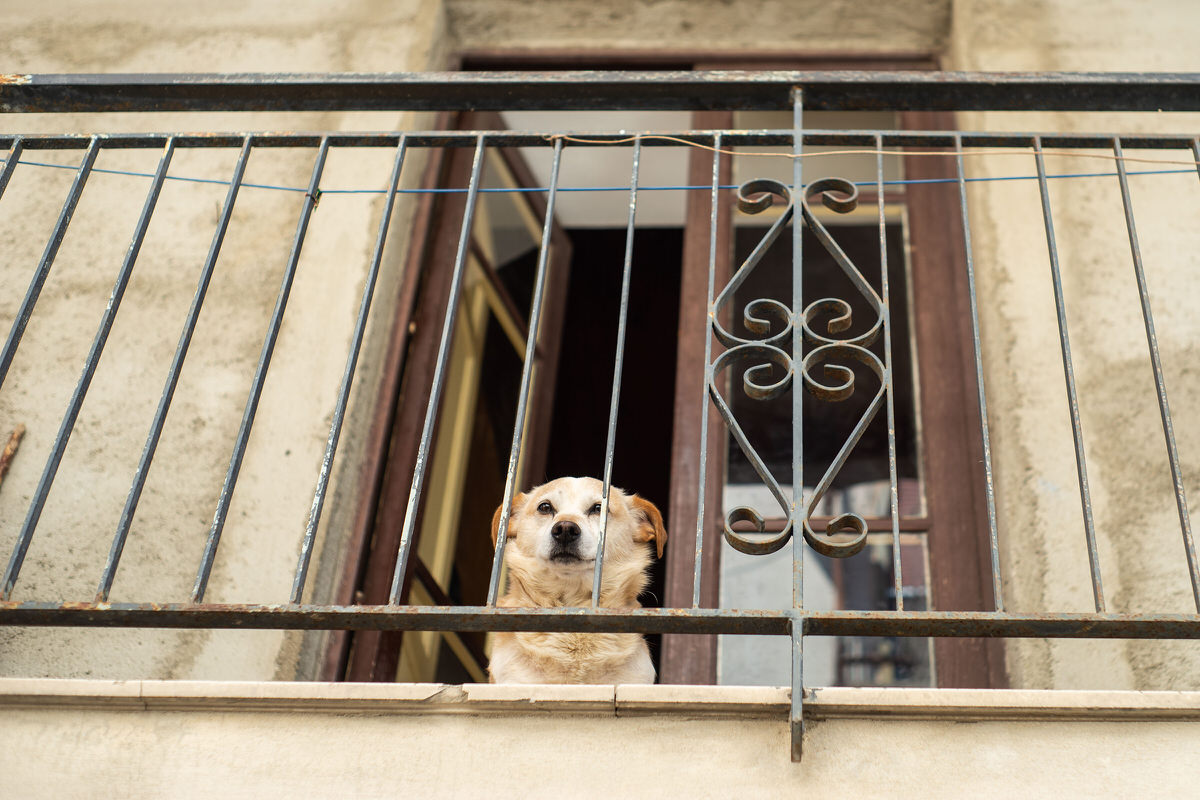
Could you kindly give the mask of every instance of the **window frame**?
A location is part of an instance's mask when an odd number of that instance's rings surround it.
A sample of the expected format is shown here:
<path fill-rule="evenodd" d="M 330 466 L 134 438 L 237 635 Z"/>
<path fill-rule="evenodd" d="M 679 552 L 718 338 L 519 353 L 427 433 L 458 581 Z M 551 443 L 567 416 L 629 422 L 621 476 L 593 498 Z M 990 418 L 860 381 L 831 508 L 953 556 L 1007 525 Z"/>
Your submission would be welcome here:
<path fill-rule="evenodd" d="M 381 604 L 387 602 L 424 414 L 424 404 L 416 403 L 406 411 L 400 403 L 401 396 L 428 397 L 439 338 L 438 325 L 421 325 L 421 314 L 439 316 L 446 307 L 466 195 L 443 195 L 422 195 L 415 215 L 397 305 L 370 433 L 368 457 L 364 462 L 356 517 L 336 602 L 347 604 Z M 570 259 L 570 245 L 560 225 L 552 226 L 550 277 L 547 283 L 544 317 L 538 344 L 540 378 L 531 399 L 530 422 L 523 468 L 528 475 L 542 473 L 558 357 L 557 333 L 562 323 L 562 296 L 565 291 Z M 332 631 L 327 643 L 320 679 L 394 682 L 399 662 L 402 631 Z M 438 148 L 434 149 L 422 179 L 422 186 L 466 185 L 469 179 L 472 153 L 469 148 Z M 503 126 L 497 112 L 440 113 L 437 118 L 439 129 L 497 129 Z M 406 602 L 415 578 L 435 598 L 445 590 L 429 583 L 416 558 L 411 558 L 400 598 Z M 534 185 L 534 177 L 522 161 L 498 149 L 493 152 L 521 185 Z M 545 218 L 545 200 L 536 193 L 519 195 L 535 216 Z"/>
<path fill-rule="evenodd" d="M 907 215 L 917 397 L 920 457 L 927 513 L 923 520 L 902 520 L 902 530 L 923 529 L 929 551 L 931 608 L 956 611 L 990 610 L 987 526 L 982 459 L 962 227 L 956 187 L 948 184 L 919 184 L 906 186 L 904 205 L 921 211 Z M 398 408 L 406 373 L 417 371 L 425 351 L 406 353 L 411 325 L 429 295 L 418 296 L 417 281 L 424 265 L 448 258 L 446 238 L 431 236 L 437 226 L 461 217 L 454 202 L 439 203 L 426 195 L 418 208 L 371 435 L 373 446 L 363 469 L 363 488 L 338 602 L 369 602 L 379 594 L 380 574 L 389 577 L 412 468 L 387 470 L 388 445 L 411 463 L 402 445 L 412 428 Z M 669 519 L 676 534 L 667 553 L 664 607 L 690 607 L 694 582 L 695 512 L 699 499 L 698 475 L 678 466 L 699 464 L 700 425 L 710 425 L 705 508 L 710 509 L 705 541 L 719 542 L 723 519 L 719 513 L 725 449 L 722 423 L 711 404 L 701 412 L 709 239 L 710 200 L 704 192 L 688 196 L 684 237 Z M 941 65 L 931 54 L 679 53 L 479 50 L 460 54 L 455 69 L 855 69 L 936 70 Z M 935 638 L 935 666 L 938 687 L 1001 688 L 1007 685 L 1002 639 Z M 350 633 L 332 633 L 321 678 L 394 681 L 400 633 L 354 632 L 356 657 L 349 665 Z M 717 636 L 707 634 L 665 634 L 663 640 L 659 682 L 679 684 L 716 683 Z M 727 278 L 732 268 L 732 197 L 719 209 L 717 281 Z M 720 547 L 708 547 L 702 562 L 701 607 L 717 607 Z M 954 130 L 953 112 L 901 112 L 900 128 L 926 130 Z M 907 178 L 953 178 L 953 165 L 945 160 L 905 156 L 904 167 Z M 463 159 L 438 149 L 426 169 L 426 185 L 464 175 Z M 711 180 L 712 157 L 696 149 L 689 158 L 689 181 L 703 185 Z M 732 112 L 693 112 L 693 128 L 726 128 L 732 125 Z M 453 125 L 451 114 L 440 114 L 438 125 Z M 918 313 L 921 308 L 942 308 L 938 315 Z"/>

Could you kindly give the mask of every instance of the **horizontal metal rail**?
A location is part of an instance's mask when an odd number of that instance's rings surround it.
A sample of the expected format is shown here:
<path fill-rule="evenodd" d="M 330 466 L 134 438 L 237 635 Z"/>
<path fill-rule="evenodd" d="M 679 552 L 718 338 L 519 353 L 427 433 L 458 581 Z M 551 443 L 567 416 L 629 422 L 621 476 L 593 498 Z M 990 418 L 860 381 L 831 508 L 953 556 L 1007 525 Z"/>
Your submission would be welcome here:
<path fill-rule="evenodd" d="M 735 109 L 792 110 L 792 89 L 803 89 L 806 110 L 919 110 L 1200 111 L 1200 73 L 1039 73 L 863 71 L 740 71 L 638 72 L 568 71 L 562 72 L 350 73 L 324 74 L 0 74 L 0 112 L 209 111 L 494 110 L 583 110 L 612 109 L 703 110 Z"/>
<path fill-rule="evenodd" d="M 17 135 L 0 132 L 0 148 L 8 148 L 19 140 L 24 150 L 86 149 L 94 137 L 103 148 L 123 149 L 162 148 L 168 139 L 174 139 L 176 148 L 211 147 L 240 148 L 248 138 L 254 147 L 316 148 L 326 139 L 331 147 L 397 147 L 403 136 L 408 147 L 474 147 L 479 134 L 486 134 L 490 147 L 553 147 L 556 139 L 568 137 L 572 147 L 597 147 L 631 143 L 633 139 L 628 131 L 457 130 L 453 131 L 427 130 L 407 133 L 393 132 L 184 132 Z M 1096 149 L 1111 152 L 1111 142 L 1119 137 L 1125 149 L 1190 149 L 1194 136 L 1185 134 L 1052 133 L 888 130 L 877 129 L 831 130 L 812 128 L 800 133 L 805 146 L 826 146 L 875 147 L 878 136 L 884 147 L 953 148 L 959 138 L 967 152 L 979 147 L 1032 148 L 1039 138 L 1044 148 Z M 724 147 L 753 146 L 791 147 L 793 139 L 792 129 L 720 130 L 681 129 L 644 133 L 638 137 L 644 147 L 711 146 L 719 133 Z"/>
<path fill-rule="evenodd" d="M 884 611 L 832 611 L 704 609 L 517 608 L 456 606 L 357 606 L 218 604 L 168 604 L 0 602 L 0 624 L 35 626 L 132 627 L 240 629 L 507 631 L 550 631 L 790 635 L 794 621 L 801 620 L 805 636 L 848 636 L 1187 639 L 1200 639 L 1200 617 L 1194 615 L 1058 614 L 1000 614 L 988 612 Z"/>

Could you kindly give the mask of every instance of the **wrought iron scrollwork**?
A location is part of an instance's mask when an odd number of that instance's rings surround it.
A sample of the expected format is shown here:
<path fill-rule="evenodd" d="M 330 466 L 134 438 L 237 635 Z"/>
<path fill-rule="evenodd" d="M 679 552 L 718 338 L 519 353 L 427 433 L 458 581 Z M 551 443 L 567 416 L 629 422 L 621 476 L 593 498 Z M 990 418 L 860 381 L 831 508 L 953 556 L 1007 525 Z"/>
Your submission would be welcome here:
<path fill-rule="evenodd" d="M 802 536 L 814 550 L 828 557 L 849 557 L 861 551 L 866 544 L 867 524 L 861 516 L 849 511 L 831 519 L 822 535 L 813 530 L 808 520 L 884 402 L 889 381 L 886 365 L 869 349 L 886 323 L 887 311 L 881 299 L 812 211 L 809 202 L 818 196 L 826 207 L 838 213 L 849 213 L 857 207 L 858 193 L 854 184 L 840 178 L 826 178 L 809 184 L 800 199 L 801 218 L 876 314 L 868 330 L 847 338 L 835 338 L 853 326 L 853 306 L 843 298 L 823 298 L 810 303 L 798 318 L 786 304 L 772 299 L 754 299 L 742 311 L 745 328 L 759 338 L 742 338 L 723 328 L 719 315 L 796 214 L 792 192 L 782 183 L 767 179 L 751 180 L 738 188 L 737 207 L 746 214 L 762 213 L 778 199 L 788 204 L 716 298 L 710 311 L 713 334 L 727 349 L 710 365 L 708 393 L 740 448 L 789 521 L 781 532 L 766 534 L 764 517 L 755 509 L 742 505 L 729 510 L 724 519 L 724 538 L 737 550 L 751 554 L 767 554 L 781 549 L 793 535 L 792 504 L 746 436 L 718 389 L 720 374 L 736 363 L 753 362 L 744 372 L 742 390 L 754 400 L 779 397 L 792 387 L 795 368 L 788 348 L 798 323 L 806 343 L 813 346 L 799 366 L 804 388 L 815 396 L 830 402 L 845 400 L 855 392 L 855 373 L 846 362 L 855 361 L 869 368 L 879 379 L 878 390 L 828 469 L 805 502 Z M 737 523 L 751 523 L 750 535 L 733 529 Z M 842 533 L 855 534 L 842 542 L 831 538 Z M 814 377 L 813 369 L 823 364 L 823 378 Z M 817 321 L 825 317 L 824 333 L 817 333 Z M 782 371 L 782 378 L 772 378 L 776 366 Z"/>
<path fill-rule="evenodd" d="M 761 337 L 757 339 L 742 338 L 727 331 L 720 322 L 721 312 L 794 216 L 794 207 L 790 191 L 783 183 L 762 179 L 748 182 L 739 187 L 737 205 L 743 213 L 756 214 L 768 209 L 777 198 L 787 203 L 779 217 L 741 265 L 715 300 L 710 311 L 713 333 L 726 349 L 712 364 L 708 382 L 709 394 L 736 442 L 789 521 L 784 531 L 763 537 L 766 522 L 758 510 L 742 505 L 729 510 L 724 520 L 724 537 L 736 550 L 751 554 L 767 554 L 781 549 L 792 536 L 791 505 L 779 484 L 749 441 L 718 389 L 720 375 L 736 363 L 748 361 L 755 363 L 743 373 L 743 390 L 754 399 L 768 399 L 783 395 L 791 386 L 794 372 L 791 355 L 785 348 L 791 341 L 795 316 L 787 305 L 773 299 L 756 299 L 747 304 L 743 312 L 743 322 L 748 331 Z M 734 529 L 735 523 L 750 522 L 756 535 L 751 538 Z M 783 378 L 771 381 L 772 363 L 782 369 Z"/>

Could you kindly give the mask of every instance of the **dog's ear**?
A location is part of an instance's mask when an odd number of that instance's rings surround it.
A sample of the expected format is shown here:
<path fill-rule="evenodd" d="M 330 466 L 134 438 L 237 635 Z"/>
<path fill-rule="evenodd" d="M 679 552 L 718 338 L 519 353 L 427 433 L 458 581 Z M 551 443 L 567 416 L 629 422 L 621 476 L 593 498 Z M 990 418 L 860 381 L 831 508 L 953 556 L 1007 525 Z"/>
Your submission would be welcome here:
<path fill-rule="evenodd" d="M 515 515 L 517 510 L 522 504 L 526 497 L 524 493 L 520 493 L 513 498 L 512 507 L 512 513 L 510 514 L 508 530 L 506 534 L 507 539 L 515 538 L 512 526 L 512 519 Z M 503 509 L 503 501 L 497 508 L 494 513 L 491 528 L 491 537 L 494 549 L 497 544 L 499 527 Z"/>
<path fill-rule="evenodd" d="M 667 537 L 666 531 L 661 513 L 653 503 L 634 494 L 630 500 L 638 527 L 634 537 L 636 542 L 655 542 L 658 557 L 662 558 Z"/>

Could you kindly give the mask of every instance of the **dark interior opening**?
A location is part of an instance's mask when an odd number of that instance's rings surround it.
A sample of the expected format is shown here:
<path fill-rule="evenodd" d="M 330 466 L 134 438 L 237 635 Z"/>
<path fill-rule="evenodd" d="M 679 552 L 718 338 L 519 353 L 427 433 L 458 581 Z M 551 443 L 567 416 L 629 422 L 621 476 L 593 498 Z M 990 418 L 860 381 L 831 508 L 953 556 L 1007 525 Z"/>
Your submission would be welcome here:
<path fill-rule="evenodd" d="M 612 478 L 614 486 L 649 499 L 662 511 L 670 534 L 669 506 L 671 445 L 683 231 L 650 228 L 635 231 L 625 349 Z M 603 477 L 617 338 L 626 238 L 625 229 L 579 229 L 569 231 L 572 254 L 545 474 L 530 476 L 530 486 L 563 476 Z M 464 499 L 452 580 L 447 592 L 456 604 L 483 605 L 493 560 L 489 536 L 492 513 L 502 497 L 523 365 L 493 316 L 489 322 L 482 365 L 481 385 L 466 478 L 472 494 Z M 496 269 L 522 314 L 528 316 L 536 270 L 537 252 L 534 248 Z M 660 606 L 663 598 L 664 564 L 655 563 L 642 605 Z M 445 648 L 438 669 L 438 680 L 471 680 Z M 647 637 L 657 667 L 661 636 Z M 463 634 L 463 638 L 482 650 L 483 634 Z"/>
<path fill-rule="evenodd" d="M 613 468 L 613 484 L 646 497 L 666 514 L 670 487 L 670 461 L 682 240 L 681 229 L 644 229 L 635 232 L 624 359 Z M 602 478 L 612 389 L 626 230 L 571 230 L 574 247 L 547 465 L 547 478 L 570 475 Z"/>
<path fill-rule="evenodd" d="M 673 533 L 669 513 L 671 449 L 683 230 L 646 228 L 635 231 L 622 381 L 612 475 L 613 485 L 652 501 L 663 513 L 668 534 Z M 579 229 L 570 231 L 573 253 L 547 464 L 547 478 L 566 476 L 603 476 L 616 347 L 626 235 L 625 229 Z M 661 606 L 664 590 L 665 563 L 657 560 L 651 572 L 651 582 L 641 600 L 643 606 Z M 652 635 L 646 637 L 657 669 L 662 636 Z"/>

